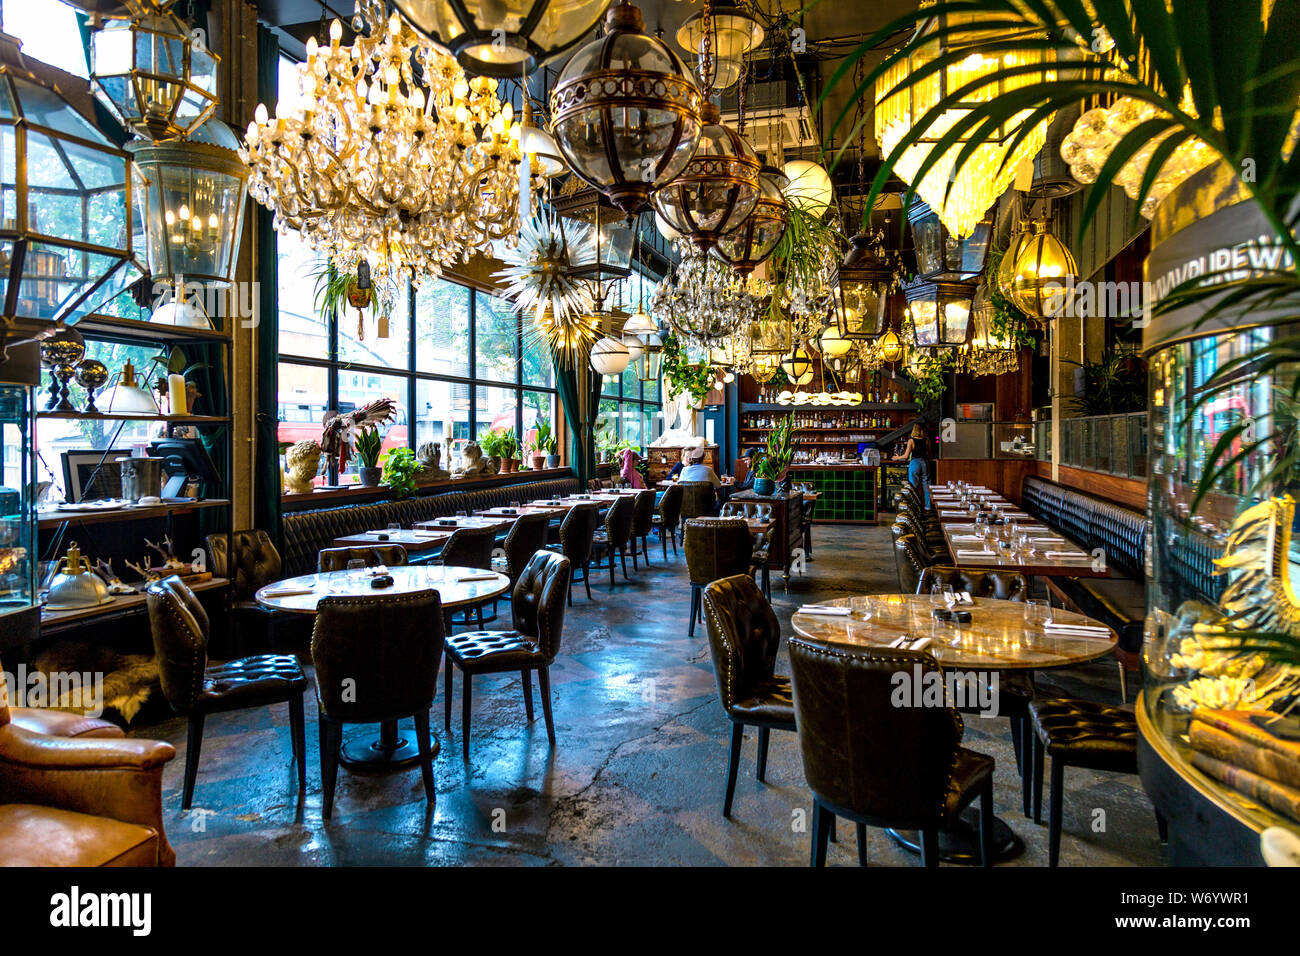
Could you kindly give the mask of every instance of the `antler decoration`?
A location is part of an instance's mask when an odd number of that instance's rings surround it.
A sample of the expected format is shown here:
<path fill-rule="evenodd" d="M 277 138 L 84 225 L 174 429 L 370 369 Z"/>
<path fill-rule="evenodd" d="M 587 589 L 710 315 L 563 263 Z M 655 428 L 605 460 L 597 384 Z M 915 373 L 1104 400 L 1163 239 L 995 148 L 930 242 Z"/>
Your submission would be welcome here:
<path fill-rule="evenodd" d="M 149 557 L 147 553 L 142 560 L 142 564 L 138 564 L 127 560 L 124 562 L 128 568 L 135 572 L 144 580 L 150 582 L 158 580 L 162 577 L 152 570 L 149 566 Z"/>
<path fill-rule="evenodd" d="M 163 559 L 163 567 L 169 569 L 173 569 L 180 566 L 181 562 L 175 557 L 171 540 L 169 536 L 164 536 L 162 545 L 149 541 L 149 539 L 144 539 L 146 546 L 150 549 L 158 553 Z"/>

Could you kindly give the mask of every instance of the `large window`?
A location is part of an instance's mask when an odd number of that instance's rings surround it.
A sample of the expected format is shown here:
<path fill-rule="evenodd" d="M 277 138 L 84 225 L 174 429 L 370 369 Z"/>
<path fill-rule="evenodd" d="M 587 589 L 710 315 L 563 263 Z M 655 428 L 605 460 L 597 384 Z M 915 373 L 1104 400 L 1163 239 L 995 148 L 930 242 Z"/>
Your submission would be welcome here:
<path fill-rule="evenodd" d="M 598 426 L 602 426 L 606 437 L 646 449 L 662 429 L 659 380 L 642 382 L 639 375 L 639 362 L 632 362 L 621 375 L 604 377 Z M 656 281 L 650 275 L 634 274 L 612 285 L 608 295 L 615 306 L 629 313 L 635 311 L 639 304 L 648 304 L 654 293 Z"/>

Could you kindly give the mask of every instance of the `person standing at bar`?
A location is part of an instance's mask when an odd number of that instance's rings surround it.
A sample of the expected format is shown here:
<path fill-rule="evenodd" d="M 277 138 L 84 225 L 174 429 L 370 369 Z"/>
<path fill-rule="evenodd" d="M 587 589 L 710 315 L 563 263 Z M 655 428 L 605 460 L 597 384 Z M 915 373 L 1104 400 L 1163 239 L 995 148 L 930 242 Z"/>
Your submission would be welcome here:
<path fill-rule="evenodd" d="M 931 505 L 928 478 L 930 449 L 926 429 L 917 421 L 913 426 L 903 454 L 892 461 L 900 463 L 907 462 L 908 467 L 907 474 L 908 480 L 923 498 L 924 506 L 928 509 Z"/>

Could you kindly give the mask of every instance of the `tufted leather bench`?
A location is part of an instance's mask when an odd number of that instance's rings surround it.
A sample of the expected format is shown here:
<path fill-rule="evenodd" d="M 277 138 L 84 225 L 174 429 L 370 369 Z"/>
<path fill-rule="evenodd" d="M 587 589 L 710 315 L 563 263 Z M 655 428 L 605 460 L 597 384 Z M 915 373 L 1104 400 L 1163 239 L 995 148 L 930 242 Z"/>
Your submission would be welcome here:
<path fill-rule="evenodd" d="M 428 495 L 377 503 L 357 504 L 287 513 L 283 518 L 283 573 L 287 577 L 315 572 L 319 550 L 331 546 L 337 537 L 384 528 L 391 522 L 399 522 L 406 528 L 417 522 L 450 516 L 461 510 L 473 511 L 509 505 L 513 501 L 527 501 L 560 497 L 581 491 L 577 478 L 569 477 Z"/>

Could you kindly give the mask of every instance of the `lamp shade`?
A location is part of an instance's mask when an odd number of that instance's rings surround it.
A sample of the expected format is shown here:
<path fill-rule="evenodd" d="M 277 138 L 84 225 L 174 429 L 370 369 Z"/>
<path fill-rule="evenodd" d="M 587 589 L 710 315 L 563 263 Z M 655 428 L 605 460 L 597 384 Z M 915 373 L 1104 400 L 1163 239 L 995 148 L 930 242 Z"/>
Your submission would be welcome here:
<path fill-rule="evenodd" d="M 860 234 L 851 238 L 852 247 L 838 270 L 839 293 L 834 302 L 840 337 L 850 340 L 871 338 L 881 333 L 885 326 L 889 296 L 894 285 L 894 275 L 890 265 L 875 253 L 871 237 Z"/>
<path fill-rule="evenodd" d="M 822 166 L 807 160 L 796 160 L 785 163 L 783 171 L 789 181 L 785 191 L 787 202 L 816 217 L 823 216 L 834 200 L 834 192 L 832 183 L 828 173 Z"/>
<path fill-rule="evenodd" d="M 831 325 L 822 331 L 819 340 L 820 351 L 825 359 L 838 359 L 847 355 L 853 347 L 852 342 L 841 335 L 837 325 Z"/>
<path fill-rule="evenodd" d="M 621 340 L 607 336 L 600 339 L 593 344 L 590 357 L 592 368 L 602 375 L 619 375 L 626 369 L 631 360 L 628 347 Z"/>
<path fill-rule="evenodd" d="M 605 35 L 578 50 L 566 65 L 551 93 L 552 130 L 565 161 L 578 177 L 603 192 L 614 205 L 630 215 L 644 209 L 653 191 L 678 177 L 698 148 L 702 127 L 700 119 L 701 94 L 684 61 L 662 41 L 646 34 L 639 8 L 622 1 L 608 12 Z"/>
<path fill-rule="evenodd" d="M 183 22 L 167 9 L 171 3 L 166 3 L 129 19 L 107 20 L 90 37 L 91 73 L 96 95 L 124 125 L 143 136 L 159 141 L 191 134 L 214 112 L 217 102 L 217 67 L 219 60 Z"/>
<path fill-rule="evenodd" d="M 1056 318 L 1069 302 L 1077 273 L 1077 266 L 1071 252 L 1050 230 L 1050 220 L 1044 220 L 1035 224 L 1034 232 L 1023 245 L 1016 259 L 1010 283 L 1010 295 L 1015 304 L 1029 315 L 1044 319 Z"/>
<path fill-rule="evenodd" d="M 571 48 L 592 29 L 610 4 L 610 0 L 394 0 L 394 5 L 416 29 L 450 52 L 467 72 L 501 79 L 515 79 Z"/>
<path fill-rule="evenodd" d="M 156 415 L 159 411 L 156 401 L 150 392 L 137 384 L 134 367 L 128 360 L 120 371 L 117 383 L 99 398 L 99 404 L 103 406 L 106 412 L 121 414 L 133 414 Z"/>
<path fill-rule="evenodd" d="M 912 321 L 915 345 L 919 348 L 956 347 L 966 343 L 971 331 L 971 307 L 975 288 L 973 284 L 951 283 L 917 282 L 905 289 L 908 313 Z"/>
<path fill-rule="evenodd" d="M 812 373 L 812 359 L 808 352 L 802 348 L 797 347 L 781 360 L 781 370 L 792 380 L 797 380 Z"/>
<path fill-rule="evenodd" d="M 717 4 L 710 7 L 711 23 L 710 35 L 712 55 L 718 58 L 736 60 L 762 43 L 765 35 L 764 28 L 752 14 L 741 5 Z M 682 49 L 693 54 L 700 54 L 703 47 L 705 32 L 704 11 L 698 11 L 686 19 L 676 32 L 676 40 Z"/>

